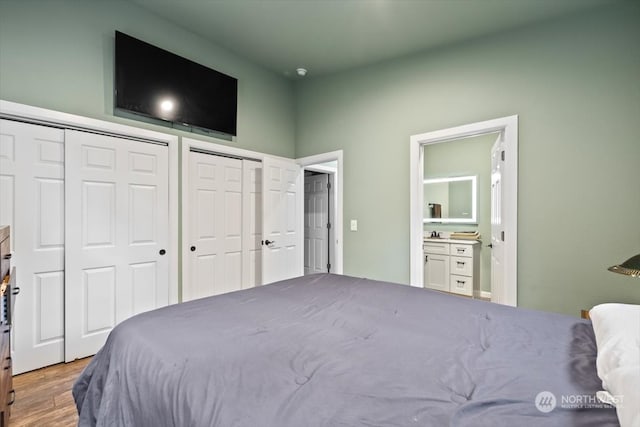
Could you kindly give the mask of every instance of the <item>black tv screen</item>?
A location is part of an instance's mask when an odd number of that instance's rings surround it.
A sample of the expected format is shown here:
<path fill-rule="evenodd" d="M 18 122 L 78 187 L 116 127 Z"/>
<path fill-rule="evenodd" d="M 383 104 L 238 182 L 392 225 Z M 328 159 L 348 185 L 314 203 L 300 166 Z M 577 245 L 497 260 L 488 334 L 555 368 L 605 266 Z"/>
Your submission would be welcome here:
<path fill-rule="evenodd" d="M 120 32 L 116 31 L 115 38 L 115 108 L 122 110 L 184 125 L 206 129 L 236 136 L 237 90 L 237 79 L 191 61 Z"/>

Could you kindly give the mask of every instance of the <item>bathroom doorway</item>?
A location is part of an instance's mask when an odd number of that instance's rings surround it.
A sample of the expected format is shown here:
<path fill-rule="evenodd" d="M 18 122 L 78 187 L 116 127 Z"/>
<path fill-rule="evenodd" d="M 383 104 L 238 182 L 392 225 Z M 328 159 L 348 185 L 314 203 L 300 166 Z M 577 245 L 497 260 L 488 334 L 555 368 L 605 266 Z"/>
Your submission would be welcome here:
<path fill-rule="evenodd" d="M 518 170 L 518 116 L 510 116 L 436 131 L 412 136 L 410 140 L 410 257 L 411 286 L 423 287 L 423 267 L 424 209 L 425 147 L 434 144 L 440 144 L 488 134 L 496 134 L 497 138 L 491 152 L 491 229 L 489 236 L 492 244 L 488 248 L 491 252 L 491 301 L 513 306 L 517 306 L 517 192 Z"/>
<path fill-rule="evenodd" d="M 474 240 L 474 257 L 478 257 L 477 261 L 479 272 L 473 274 L 469 271 L 473 297 L 487 300 L 491 300 L 491 202 L 492 168 L 491 153 L 498 134 L 494 133 L 453 140 L 440 144 L 428 144 L 423 147 L 424 173 L 425 184 L 424 189 L 425 218 L 424 227 L 425 236 L 436 235 L 442 238 L 456 238 L 450 233 L 466 232 L 468 238 Z M 437 212 L 428 209 L 431 204 L 438 207 Z M 426 280 L 424 286 L 429 287 Z"/>

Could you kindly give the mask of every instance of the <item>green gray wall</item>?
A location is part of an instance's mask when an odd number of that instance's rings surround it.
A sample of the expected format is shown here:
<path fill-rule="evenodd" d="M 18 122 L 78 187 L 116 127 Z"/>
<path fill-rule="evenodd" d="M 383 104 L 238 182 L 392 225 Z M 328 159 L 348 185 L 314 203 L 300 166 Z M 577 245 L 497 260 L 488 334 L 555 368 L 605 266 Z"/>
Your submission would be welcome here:
<path fill-rule="evenodd" d="M 491 228 L 491 220 L 490 216 L 491 208 L 490 200 L 491 182 L 491 149 L 497 138 L 497 134 L 489 134 L 442 143 L 426 145 L 424 149 L 424 179 L 433 178 L 477 175 L 477 182 L 478 224 L 442 224 L 424 223 L 424 231 L 479 231 L 482 242 L 480 254 L 480 287 L 482 291 L 490 291 L 491 251 L 487 246 L 490 242 Z"/>
<path fill-rule="evenodd" d="M 373 66 L 299 82 L 294 90 L 291 82 L 214 45 L 196 35 L 126 1 L 48 1 L 1 0 L 0 5 L 0 99 L 153 129 L 183 136 L 192 134 L 112 116 L 113 32 L 117 29 L 233 76 L 239 79 L 238 138 L 229 145 L 290 157 L 345 149 L 345 225 L 352 218 L 359 219 L 359 232 L 345 231 L 344 273 L 407 283 L 409 278 L 409 135 L 514 114 L 520 115 L 519 244 L 519 305 L 574 314 L 580 309 L 605 301 L 640 302 L 640 282 L 605 271 L 607 266 L 640 252 L 640 166 L 640 49 L 640 6 L 635 2 L 459 44 Z"/>
<path fill-rule="evenodd" d="M 160 126 L 113 116 L 114 31 L 118 30 L 232 76 L 239 80 L 238 115 L 238 136 L 231 146 L 289 157 L 294 156 L 294 94 L 291 82 L 280 76 L 218 47 L 189 31 L 165 20 L 127 1 L 118 0 L 100 1 L 48 0 L 39 1 L 2 0 L 0 4 L 0 99 L 111 121 L 204 140 L 210 138 Z"/>
<path fill-rule="evenodd" d="M 607 267 L 640 252 L 640 45 L 640 4 L 629 1 L 621 6 L 595 11 L 359 69 L 303 81 L 297 84 L 296 155 L 300 157 L 338 149 L 344 149 L 344 220 L 359 219 L 359 232 L 344 231 L 344 274 L 409 283 L 409 135 L 515 114 L 519 114 L 518 301 L 520 306 L 578 315 L 580 309 L 611 301 L 640 303 L 640 281 L 605 271 Z"/>

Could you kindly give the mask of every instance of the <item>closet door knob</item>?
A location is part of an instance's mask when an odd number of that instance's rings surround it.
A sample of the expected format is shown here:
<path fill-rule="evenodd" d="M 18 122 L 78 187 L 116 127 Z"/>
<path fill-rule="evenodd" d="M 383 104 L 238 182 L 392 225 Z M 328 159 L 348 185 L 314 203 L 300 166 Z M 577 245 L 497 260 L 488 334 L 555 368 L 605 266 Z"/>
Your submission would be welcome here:
<path fill-rule="evenodd" d="M 161 249 L 159 252 L 160 255 L 164 255 L 166 254 L 166 250 L 165 249 Z"/>
<path fill-rule="evenodd" d="M 191 246 L 190 249 L 190 251 L 194 252 L 196 250 L 196 246 Z"/>

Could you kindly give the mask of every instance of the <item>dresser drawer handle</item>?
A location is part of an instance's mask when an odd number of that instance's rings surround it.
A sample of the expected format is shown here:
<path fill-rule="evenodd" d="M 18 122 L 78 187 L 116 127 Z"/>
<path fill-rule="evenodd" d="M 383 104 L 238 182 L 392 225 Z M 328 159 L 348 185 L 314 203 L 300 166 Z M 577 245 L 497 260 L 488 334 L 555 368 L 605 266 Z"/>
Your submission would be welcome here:
<path fill-rule="evenodd" d="M 461 285 L 462 284 L 463 285 L 467 282 L 465 281 L 457 280 L 455 281 L 459 284 L 457 285 Z"/>
<path fill-rule="evenodd" d="M 20 287 L 14 287 L 12 293 L 14 295 L 18 295 L 20 292 Z"/>
<path fill-rule="evenodd" d="M 4 370 L 9 370 L 12 366 L 12 358 L 9 356 L 8 358 L 7 356 L 5 360 L 9 362 L 9 364 L 4 367 Z"/>
<path fill-rule="evenodd" d="M 457 265 L 461 266 L 459 265 L 464 266 L 465 264 L 465 262 L 457 261 Z"/>
<path fill-rule="evenodd" d="M 11 398 L 7 403 L 8 406 L 10 406 L 14 404 L 15 402 L 16 393 L 14 389 L 13 389 L 7 394 L 12 397 Z"/>

